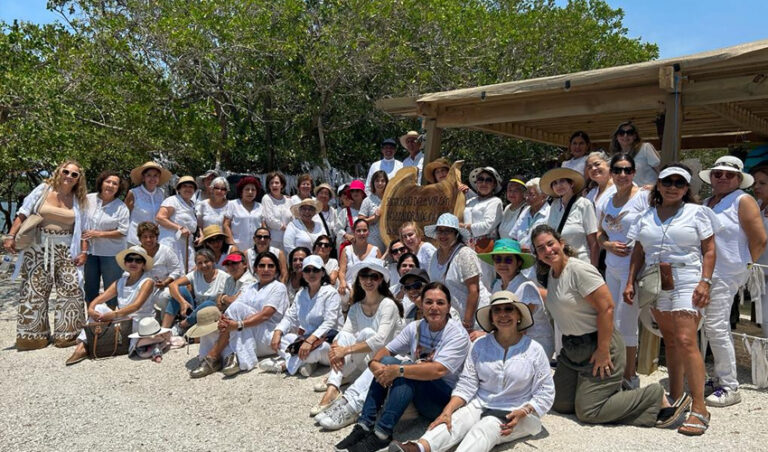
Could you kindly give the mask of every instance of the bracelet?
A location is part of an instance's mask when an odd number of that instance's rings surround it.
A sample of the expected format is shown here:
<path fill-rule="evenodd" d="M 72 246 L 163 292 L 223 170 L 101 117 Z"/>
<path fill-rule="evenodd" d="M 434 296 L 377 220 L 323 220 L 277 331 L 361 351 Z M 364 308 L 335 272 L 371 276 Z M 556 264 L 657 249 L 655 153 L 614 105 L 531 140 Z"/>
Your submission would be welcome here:
<path fill-rule="evenodd" d="M 16 234 L 8 234 L 3 236 L 3 240 L 15 240 L 16 236 Z"/>
<path fill-rule="evenodd" d="M 244 322 L 242 321 L 238 321 L 238 331 L 242 331 L 244 327 Z"/>

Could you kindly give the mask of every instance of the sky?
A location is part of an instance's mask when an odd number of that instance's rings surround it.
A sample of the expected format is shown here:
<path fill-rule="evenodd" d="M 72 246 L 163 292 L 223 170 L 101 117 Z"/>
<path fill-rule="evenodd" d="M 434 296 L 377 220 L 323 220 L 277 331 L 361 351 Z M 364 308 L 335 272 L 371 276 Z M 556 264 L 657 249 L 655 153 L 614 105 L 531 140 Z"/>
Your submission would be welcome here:
<path fill-rule="evenodd" d="M 671 58 L 768 38 L 768 27 L 765 22 L 768 17 L 768 0 L 606 0 L 614 8 L 620 8 L 625 12 L 624 23 L 629 36 L 658 44 L 661 58 Z M 46 0 L 0 0 L 0 20 L 11 22 L 16 19 L 40 23 L 47 23 L 58 19 L 58 16 L 46 10 Z M 564 5 L 568 0 L 555 0 L 557 4 Z"/>

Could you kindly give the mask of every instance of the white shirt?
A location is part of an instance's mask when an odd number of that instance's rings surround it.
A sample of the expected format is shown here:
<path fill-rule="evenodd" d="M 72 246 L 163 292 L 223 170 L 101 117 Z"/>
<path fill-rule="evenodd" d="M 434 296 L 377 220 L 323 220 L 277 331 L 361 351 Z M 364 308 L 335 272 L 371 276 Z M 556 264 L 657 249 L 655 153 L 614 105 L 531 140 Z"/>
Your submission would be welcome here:
<path fill-rule="evenodd" d="M 597 220 L 594 207 L 590 201 L 580 196 L 573 204 L 568 217 L 561 232 L 561 236 L 573 249 L 577 254 L 577 258 L 586 262 L 590 262 L 590 252 L 587 240 L 587 235 L 597 232 Z M 562 198 L 553 201 L 547 222 L 553 229 L 557 230 L 558 226 L 565 211 L 565 207 L 562 203 Z"/>
<path fill-rule="evenodd" d="M 161 207 L 166 207 L 173 209 L 173 213 L 169 217 L 170 221 L 186 228 L 193 233 L 197 230 L 197 222 L 195 210 L 193 205 L 184 201 L 178 194 L 167 198 L 162 202 Z M 163 226 L 159 226 L 160 232 L 159 238 L 162 242 L 164 239 L 171 243 L 175 242 L 177 230 L 173 229 L 169 229 Z M 183 244 L 185 239 L 181 239 Z M 193 240 L 190 237 L 190 242 Z"/>
<path fill-rule="evenodd" d="M 545 311 L 543 301 L 540 293 L 535 283 L 531 281 L 521 274 L 517 274 L 510 282 L 506 288 L 503 288 L 501 279 L 496 279 L 493 286 L 492 293 L 503 290 L 507 290 L 512 292 L 519 297 L 522 302 L 528 305 L 535 305 L 535 309 L 532 314 L 534 324 L 525 332 L 535 339 L 541 337 L 551 338 L 554 333 L 548 317 Z"/>
<path fill-rule="evenodd" d="M 263 224 L 263 210 L 260 202 L 255 201 L 252 209 L 248 211 L 243 204 L 241 199 L 237 199 L 229 202 L 224 217 L 231 220 L 230 226 L 235 244 L 239 250 L 243 250 L 252 247 L 253 243 L 253 233 Z"/>
<path fill-rule="evenodd" d="M 653 145 L 647 142 L 644 142 L 634 157 L 636 172 L 634 178 L 634 182 L 640 186 L 652 184 L 656 182 L 658 176 L 654 167 L 658 166 L 660 162 L 659 156 Z"/>
<path fill-rule="evenodd" d="M 627 236 L 629 229 L 638 219 L 643 214 L 649 209 L 649 192 L 645 190 L 640 189 L 621 207 L 614 207 L 613 202 L 615 194 L 610 196 L 603 205 L 602 219 L 601 226 L 611 242 L 618 241 L 632 246 Z M 624 272 L 628 272 L 631 258 L 631 254 L 623 257 L 608 251 L 606 253 L 606 267 L 618 270 Z"/>
<path fill-rule="evenodd" d="M 123 308 L 135 302 L 138 295 L 139 294 L 144 283 L 151 280 L 148 274 L 144 273 L 133 285 L 127 285 L 128 276 L 122 276 L 117 282 L 117 302 L 118 308 Z M 150 297 L 147 298 L 137 311 L 136 311 L 128 316 L 132 318 L 139 318 L 154 315 L 154 304 L 148 301 Z"/>
<path fill-rule="evenodd" d="M 489 236 L 491 238 L 497 238 L 497 229 L 502 217 L 502 202 L 500 198 L 493 196 L 482 198 L 478 197 L 467 200 L 464 212 L 464 223 L 470 224 L 470 230 L 474 238 Z"/>
<path fill-rule="evenodd" d="M 274 314 L 258 326 L 266 331 L 273 331 L 281 320 L 289 304 L 287 292 L 285 285 L 278 280 L 274 280 L 263 287 L 257 282 L 247 286 L 243 287 L 241 295 L 237 299 L 238 302 L 243 302 L 257 311 L 261 311 L 267 307 L 273 307 L 276 311 Z"/>
<path fill-rule="evenodd" d="M 519 242 L 522 248 L 532 250 L 530 232 L 537 226 L 541 224 L 547 224 L 550 210 L 550 205 L 544 201 L 542 206 L 532 215 L 530 206 L 526 206 L 521 213 L 515 225 L 509 233 L 509 237 Z"/>
<path fill-rule="evenodd" d="M 279 200 L 273 198 L 271 194 L 267 193 L 262 199 L 263 212 L 264 220 L 270 231 L 273 243 L 282 244 L 284 235 L 283 226 L 287 226 L 294 218 L 290 208 L 293 202 L 286 196 Z"/>
<path fill-rule="evenodd" d="M 459 321 L 450 318 L 443 329 L 437 332 L 430 331 L 427 320 L 415 321 L 410 323 L 390 342 L 386 346 L 387 350 L 394 355 L 409 355 L 414 363 L 423 359 L 439 363 L 449 371 L 441 379 L 452 388 L 456 385 L 470 346 L 469 336 L 465 329 Z"/>
<path fill-rule="evenodd" d="M 324 284 L 314 296 L 310 297 L 308 288 L 302 288 L 298 293 L 293 304 L 287 310 L 284 316 L 275 329 L 285 333 L 296 333 L 300 328 L 304 330 L 306 335 L 313 335 L 321 339 L 329 330 L 341 328 L 341 318 L 340 297 L 337 291 L 332 285 Z"/>
<path fill-rule="evenodd" d="M 713 228 L 712 221 L 706 211 L 708 208 L 687 202 L 677 213 L 662 223 L 658 216 L 657 209 L 653 208 L 638 217 L 635 223 L 631 225 L 627 233 L 627 238 L 638 242 L 642 245 L 645 256 L 646 265 L 662 262 L 681 263 L 688 265 L 701 265 L 702 256 L 701 251 L 701 241 L 713 235 Z"/>
<path fill-rule="evenodd" d="M 525 336 L 516 344 L 504 349 L 496 340 L 493 334 L 487 334 L 474 342 L 468 355 L 460 379 L 452 394 L 463 399 L 467 404 L 476 397 L 484 408 L 512 411 L 529 403 L 540 417 L 547 413 L 554 402 L 555 388 L 552 374 L 546 354 L 539 344 Z"/>
<path fill-rule="evenodd" d="M 248 263 L 249 272 L 255 273 L 255 259 L 258 254 L 254 248 L 255 247 L 249 247 L 245 252 Z M 281 251 L 277 247 L 269 246 L 269 252 L 273 253 L 279 259 Z"/>
<path fill-rule="evenodd" d="M 151 270 L 145 273 L 157 281 L 161 281 L 169 277 L 175 280 L 184 274 L 182 265 L 173 249 L 163 244 L 159 244 L 158 249 L 153 258 L 153 266 Z M 136 245 L 131 248 L 146 252 L 140 245 Z"/>
<path fill-rule="evenodd" d="M 380 303 L 377 310 L 373 316 L 368 316 L 362 311 L 361 302 L 353 303 L 348 311 L 347 318 L 341 331 L 354 335 L 364 329 L 370 328 L 377 332 L 365 341 L 373 354 L 392 340 L 399 331 L 401 326 L 401 320 L 397 306 L 393 300 L 389 298 L 384 298 Z"/>
<path fill-rule="evenodd" d="M 594 187 L 587 193 L 586 198 L 592 202 L 595 208 L 595 212 L 598 219 L 598 222 L 604 208 L 606 202 L 616 193 L 617 189 L 615 184 L 610 184 L 598 197 L 598 191 L 599 187 Z"/>
<path fill-rule="evenodd" d="M 157 187 L 154 191 L 150 192 L 142 185 L 129 190 L 133 194 L 134 206 L 130 213 L 130 224 L 128 229 L 127 242 L 130 244 L 139 244 L 140 242 L 137 236 L 137 228 L 140 223 L 145 221 L 149 222 L 156 223 L 156 215 L 165 197 L 164 189 Z"/>
<path fill-rule="evenodd" d="M 217 297 L 223 293 L 225 285 L 230 278 L 228 274 L 221 270 L 216 269 L 212 282 L 207 282 L 204 277 L 202 272 L 196 270 L 188 273 L 184 276 L 192 283 L 195 299 L 198 305 L 204 301 L 215 301 Z"/>
<path fill-rule="evenodd" d="M 315 240 L 321 235 L 326 234 L 323 226 L 319 219 L 315 218 L 313 221 L 313 228 L 310 232 L 301 220 L 296 219 L 289 223 L 285 231 L 283 239 L 283 248 L 287 255 L 294 249 L 298 247 L 305 247 L 312 251 Z"/>
<path fill-rule="evenodd" d="M 498 226 L 498 231 L 497 238 L 505 238 L 510 237 L 510 234 L 525 207 L 527 207 L 525 203 L 522 203 L 517 209 L 513 209 L 511 203 L 504 208 L 501 220 Z"/>
<path fill-rule="evenodd" d="M 421 242 L 420 248 L 416 254 L 419 261 L 419 268 L 428 268 L 432 258 L 436 250 L 435 246 L 428 242 Z"/>
<path fill-rule="evenodd" d="M 561 166 L 565 168 L 568 168 L 576 171 L 583 176 L 585 173 L 585 166 L 588 155 L 586 154 L 578 158 L 574 158 L 564 161 Z"/>
<path fill-rule="evenodd" d="M 229 205 L 229 201 L 225 203 L 222 207 L 215 208 L 210 203 L 210 198 L 197 203 L 195 206 L 195 210 L 198 221 L 198 224 L 201 229 L 211 225 L 217 225 L 222 226 L 225 213 L 228 212 Z"/>
<path fill-rule="evenodd" d="M 715 234 L 716 256 L 714 275 L 721 277 L 729 277 L 741 275 L 747 271 L 746 267 L 752 260 L 747 237 L 745 232 L 741 225 L 738 214 L 740 202 L 743 196 L 748 196 L 744 191 L 737 189 L 722 198 L 713 208 L 705 210 L 711 218 Z M 704 201 L 704 205 L 708 205 L 709 197 Z"/>
<path fill-rule="evenodd" d="M 444 264 L 440 264 L 436 253 L 431 260 L 427 270 L 431 281 L 441 281 L 447 286 L 451 294 L 451 303 L 464 319 L 466 312 L 466 302 L 469 292 L 465 281 L 475 276 L 479 276 L 479 295 L 477 308 L 487 305 L 490 300 L 490 294 L 483 283 L 480 262 L 475 252 L 467 246 L 463 246 Z"/>
<path fill-rule="evenodd" d="M 88 254 L 96 256 L 113 256 L 127 248 L 126 237 L 130 223 L 130 213 L 127 207 L 121 200 L 116 198 L 104 205 L 97 193 L 91 193 L 86 196 L 88 202 L 86 230 L 111 231 L 116 230 L 122 235 L 117 238 L 95 238 L 87 239 L 89 243 Z"/>
<path fill-rule="evenodd" d="M 402 162 L 402 167 L 409 167 L 413 166 L 418 168 L 417 183 L 421 183 L 422 177 L 423 166 L 424 152 L 420 151 L 415 158 L 411 158 L 410 153 Z"/>
<path fill-rule="evenodd" d="M 391 180 L 400 169 L 403 168 L 403 163 L 393 158 L 389 160 L 383 159 L 375 162 L 370 166 L 365 183 L 365 191 L 367 195 L 371 194 L 370 188 L 371 184 L 371 179 L 374 173 L 381 170 L 386 172 L 389 180 Z"/>

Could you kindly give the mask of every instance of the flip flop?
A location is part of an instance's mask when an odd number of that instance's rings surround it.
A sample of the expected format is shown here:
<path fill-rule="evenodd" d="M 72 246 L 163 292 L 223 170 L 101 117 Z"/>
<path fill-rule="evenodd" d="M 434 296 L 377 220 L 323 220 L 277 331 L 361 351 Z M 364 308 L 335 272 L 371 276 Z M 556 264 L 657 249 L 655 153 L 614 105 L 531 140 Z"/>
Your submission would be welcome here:
<path fill-rule="evenodd" d="M 705 416 L 697 412 L 691 411 L 689 415 L 698 419 L 703 423 L 697 424 L 687 422 L 682 424 L 678 429 L 678 433 L 688 436 L 700 436 L 704 434 L 708 428 L 711 417 L 711 414 L 709 413 Z M 687 429 L 694 429 L 692 430 L 685 430 Z"/>

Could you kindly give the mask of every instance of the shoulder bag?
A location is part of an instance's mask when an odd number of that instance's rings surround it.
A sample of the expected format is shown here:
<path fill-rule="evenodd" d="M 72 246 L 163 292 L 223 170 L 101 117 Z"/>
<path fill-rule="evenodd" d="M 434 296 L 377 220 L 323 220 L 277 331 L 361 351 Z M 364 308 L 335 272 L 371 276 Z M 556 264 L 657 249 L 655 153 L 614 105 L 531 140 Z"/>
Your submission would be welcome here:
<path fill-rule="evenodd" d="M 18 250 L 23 250 L 31 246 L 36 242 L 37 234 L 37 226 L 44 220 L 38 213 L 40 208 L 45 201 L 50 191 L 50 186 L 47 185 L 40 197 L 35 204 L 33 210 L 29 216 L 25 218 L 16 234 L 15 241 L 15 248 Z"/>
<path fill-rule="evenodd" d="M 132 319 L 122 319 L 109 322 L 90 322 L 85 327 L 87 342 L 87 350 L 89 358 L 93 359 L 106 358 L 121 355 L 127 355 L 129 351 L 130 341 L 129 335 L 132 333 Z"/>

